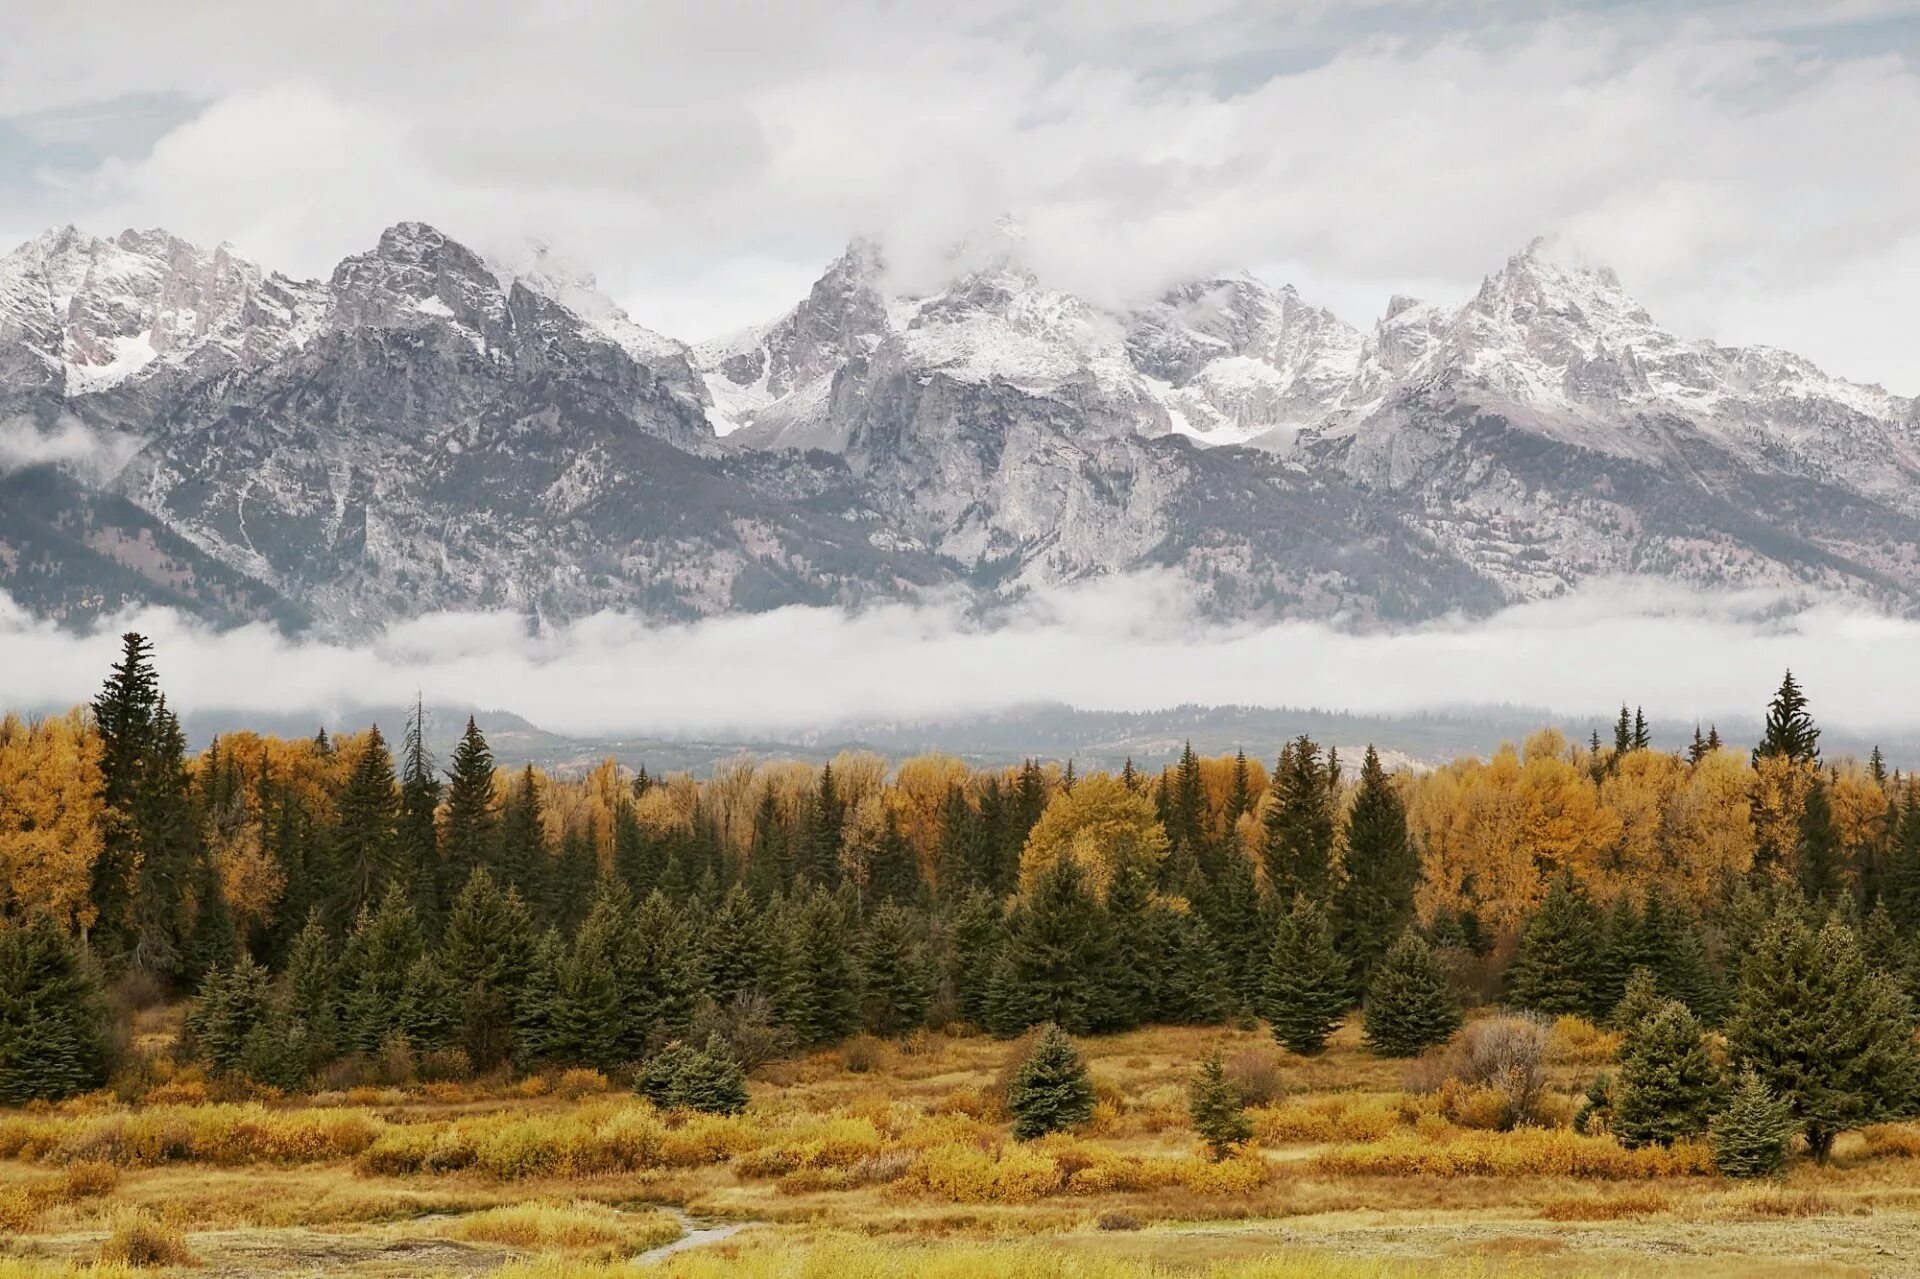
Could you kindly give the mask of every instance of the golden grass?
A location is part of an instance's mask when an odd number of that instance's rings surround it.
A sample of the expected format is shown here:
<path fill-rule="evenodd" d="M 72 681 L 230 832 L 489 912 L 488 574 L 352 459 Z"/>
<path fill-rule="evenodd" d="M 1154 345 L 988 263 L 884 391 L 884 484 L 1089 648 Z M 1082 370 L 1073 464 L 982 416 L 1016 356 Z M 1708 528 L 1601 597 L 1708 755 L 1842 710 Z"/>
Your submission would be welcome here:
<path fill-rule="evenodd" d="M 803 1244 L 772 1242 L 677 1254 L 646 1273 L 679 1279 L 976 1279 L 990 1275 L 1000 1279 L 1162 1279 L 1173 1274 L 1219 1279 L 1440 1279 L 1453 1275 L 1486 1274 L 1486 1267 L 1476 1263 L 1376 1261 L 1309 1254 L 1270 1255 L 1256 1259 L 1220 1261 L 1185 1267 L 1120 1256 L 1104 1256 L 1037 1243 L 991 1243 L 874 1241 L 833 1236 Z M 583 1265 L 545 1260 L 509 1266 L 497 1272 L 497 1279 L 630 1279 L 635 1272 L 626 1265 Z"/>
<path fill-rule="evenodd" d="M 473 1242 L 492 1243 L 527 1250 L 585 1253 L 604 1258 L 626 1257 L 679 1239 L 683 1233 L 676 1219 L 664 1211 L 622 1212 L 594 1201 L 576 1200 L 567 1202 L 535 1201 L 489 1209 L 460 1218 L 448 1232 L 453 1238 Z"/>

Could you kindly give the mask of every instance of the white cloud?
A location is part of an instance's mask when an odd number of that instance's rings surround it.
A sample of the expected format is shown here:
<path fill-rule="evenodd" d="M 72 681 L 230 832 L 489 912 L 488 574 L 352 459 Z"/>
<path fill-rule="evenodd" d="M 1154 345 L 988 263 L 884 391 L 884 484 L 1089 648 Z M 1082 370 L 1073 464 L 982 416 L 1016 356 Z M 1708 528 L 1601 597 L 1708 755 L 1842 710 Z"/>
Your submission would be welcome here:
<path fill-rule="evenodd" d="M 35 465 L 56 464 L 93 481 L 103 481 L 118 473 L 141 447 L 143 441 L 133 436 L 88 426 L 72 418 L 63 418 L 47 429 L 27 420 L 0 421 L 0 473 Z"/>
<path fill-rule="evenodd" d="M 1789 346 L 1847 375 L 1920 390 L 1920 356 L 1900 289 L 1920 258 L 1920 167 L 1904 161 L 1920 120 L 1912 2 L 1555 7 L 1416 0 L 1363 5 L 1296 3 L 945 5 L 864 0 L 773 6 L 734 0 L 670 0 L 631 6 L 460 5 L 180 6 L 105 0 L 77 12 L 50 5 L 15 16 L 0 55 L 0 116 L 144 94 L 185 94 L 207 104 L 155 144 L 146 137 L 51 199 L 62 215 L 95 226 L 162 223 L 201 239 L 230 238 L 271 264 L 318 273 L 401 217 L 429 218 L 485 247 L 536 234 L 598 271 L 644 323 L 687 338 L 767 318 L 777 282 L 789 301 L 851 232 L 885 233 L 911 262 L 1011 211 L 1025 222 L 1034 258 L 1064 283 L 1112 299 L 1148 291 L 1181 274 L 1242 264 L 1309 282 L 1352 321 L 1366 323 L 1392 290 L 1459 295 L 1535 234 L 1568 233 L 1614 264 L 1656 315 L 1689 333 Z M 0 224 L 26 220 L 0 204 Z"/>
<path fill-rule="evenodd" d="M 1547 706 L 1565 715 L 1608 716 L 1625 698 L 1666 719 L 1754 717 L 1790 665 L 1810 691 L 1821 723 L 1863 733 L 1920 728 L 1920 673 L 1908 659 L 1920 637 L 1920 624 L 1831 605 L 1790 607 L 1768 593 L 1705 594 L 1640 582 L 1604 582 L 1558 600 L 1513 607 L 1482 621 L 1445 621 L 1399 631 L 1354 634 L 1320 623 L 1218 626 L 1195 617 L 1172 578 L 1143 574 L 1040 595 L 994 626 L 973 625 L 957 607 L 895 605 L 854 613 L 805 607 L 663 627 L 608 613 L 540 632 L 511 615 L 435 615 L 399 625 L 365 646 L 291 640 L 261 625 L 216 633 L 163 610 L 114 619 L 81 637 L 32 619 L 0 597 L 0 705 L 51 707 L 89 698 L 115 656 L 119 631 L 136 628 L 154 638 L 163 688 L 187 711 L 340 711 L 354 706 L 404 704 L 419 688 L 431 703 L 504 708 L 564 734 L 787 732 L 858 721 L 988 712 L 1049 700 L 1091 709 L 1150 710 L 1184 703 L 1286 705 L 1387 713 L 1501 703 Z"/>

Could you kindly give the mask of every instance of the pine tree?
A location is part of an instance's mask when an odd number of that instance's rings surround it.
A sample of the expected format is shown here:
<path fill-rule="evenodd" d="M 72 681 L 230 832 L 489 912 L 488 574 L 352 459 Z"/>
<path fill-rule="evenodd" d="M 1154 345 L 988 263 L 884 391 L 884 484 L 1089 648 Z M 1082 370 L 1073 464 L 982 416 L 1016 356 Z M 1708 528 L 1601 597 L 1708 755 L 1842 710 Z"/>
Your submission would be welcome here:
<path fill-rule="evenodd" d="M 738 996 L 751 992 L 770 993 L 776 985 L 775 948 L 762 915 L 745 885 L 736 883 L 729 889 L 701 934 L 704 945 L 702 965 L 708 995 L 720 1006 L 730 1005 Z"/>
<path fill-rule="evenodd" d="M 529 764 L 509 789 L 500 811 L 497 836 L 499 851 L 498 860 L 505 885 L 518 892 L 540 919 L 552 919 L 560 912 L 552 881 L 553 860 L 546 840 L 544 810 L 539 780 Z"/>
<path fill-rule="evenodd" d="M 1330 888 L 1334 837 L 1335 775 L 1328 762 L 1323 761 L 1319 747 L 1303 734 L 1283 751 L 1276 766 L 1272 787 L 1273 797 L 1265 821 L 1265 859 L 1269 886 L 1284 905 L 1301 895 L 1325 903 Z"/>
<path fill-rule="evenodd" d="M 1138 864 L 1126 863 L 1114 869 L 1105 898 L 1108 943 L 1104 969 L 1112 978 L 1100 988 L 1101 1006 L 1089 1016 L 1089 1023 L 1105 1032 L 1132 1029 L 1147 1020 L 1184 1021 L 1184 1008 L 1175 1011 L 1165 989 L 1175 939 L 1164 915 L 1176 914 L 1155 900 L 1149 872 Z M 1190 912 L 1176 912 L 1183 918 Z"/>
<path fill-rule="evenodd" d="M 432 955 L 422 953 L 407 970 L 404 990 L 397 1007 L 394 1027 L 415 1052 L 439 1052 L 473 1042 L 472 1029 L 467 1020 L 472 1011 L 460 988 L 452 980 L 444 963 Z M 476 1060 L 469 1051 L 468 1062 Z"/>
<path fill-rule="evenodd" d="M 134 810 L 144 788 L 154 744 L 159 697 L 157 677 L 152 661 L 152 645 L 141 634 L 130 632 L 122 636 L 122 656 L 92 704 L 92 718 L 101 743 L 102 802 L 106 811 L 102 827 L 102 849 L 94 864 L 90 890 L 97 921 L 92 936 L 97 945 L 117 956 L 132 948 L 134 899 L 142 850 L 142 832 L 136 827 Z"/>
<path fill-rule="evenodd" d="M 1776 1096 L 1759 1074 L 1750 1070 L 1741 1072 L 1726 1109 L 1714 1118 L 1710 1132 L 1716 1168 L 1726 1177 L 1755 1178 L 1774 1175 L 1784 1163 L 1787 1144 L 1797 1126 L 1789 1102 Z"/>
<path fill-rule="evenodd" d="M 870 851 L 867 863 L 864 900 L 870 906 L 886 903 L 910 904 L 921 901 L 927 892 L 915 852 L 900 828 L 890 807 L 885 814 L 881 830 Z"/>
<path fill-rule="evenodd" d="M 298 1028 L 298 1037 L 307 1052 L 306 1073 L 310 1073 L 332 1058 L 340 1044 L 340 993 L 332 940 L 315 912 L 297 936 L 290 949 L 284 977 L 284 1002 L 289 1020 Z"/>
<path fill-rule="evenodd" d="M 36 1100 L 54 1101 L 104 1085 L 108 1070 L 108 1014 L 98 972 L 81 944 L 43 916 L 26 921 L 0 923 L 0 1105 L 17 1106 Z"/>
<path fill-rule="evenodd" d="M 1659 992 L 1655 975 L 1649 967 L 1635 967 L 1629 976 L 1621 998 L 1611 1011 L 1608 1020 L 1612 1027 L 1623 1032 L 1629 1032 L 1661 1008 L 1668 1000 Z"/>
<path fill-rule="evenodd" d="M 1804 693 L 1789 669 L 1768 708 L 1761 741 L 1753 752 L 1754 763 L 1767 756 L 1781 756 L 1796 762 L 1817 762 L 1819 757 L 1817 744 L 1820 733 L 1807 710 L 1808 703 Z"/>
<path fill-rule="evenodd" d="M 562 1059 L 564 1046 L 561 1033 L 562 988 L 568 960 L 568 950 L 558 929 L 550 926 L 536 941 L 529 958 L 528 972 L 515 1018 L 515 1063 L 523 1069 Z"/>
<path fill-rule="evenodd" d="M 215 1073 L 226 1074 L 241 1071 L 247 1035 L 266 1018 L 270 1003 L 269 975 L 248 956 L 242 955 L 231 968 L 217 968 L 209 973 L 187 1019 L 187 1028 L 197 1049 Z"/>
<path fill-rule="evenodd" d="M 1839 835 L 1834 822 L 1827 782 L 1823 774 L 1816 773 L 1801 813 L 1797 855 L 1797 878 L 1802 890 L 1810 901 L 1837 900 L 1842 890 L 1842 868 L 1844 857 Z"/>
<path fill-rule="evenodd" d="M 502 891 L 485 869 L 475 869 L 449 912 L 441 947 L 440 962 L 457 1004 L 463 1045 L 476 1069 L 487 1070 L 509 1059 L 513 1050 L 513 1031 L 520 991 L 525 981 L 533 942 L 531 917 L 516 894 Z"/>
<path fill-rule="evenodd" d="M 647 1060 L 635 1076 L 633 1088 L 655 1106 L 665 1111 L 683 1106 L 682 1082 L 695 1055 L 695 1050 L 675 1039 Z"/>
<path fill-rule="evenodd" d="M 417 698 L 406 725 L 399 769 L 400 807 L 396 838 L 398 872 L 420 916 L 429 922 L 431 931 L 437 932 L 439 920 L 439 889 L 440 861 L 436 818 L 442 787 L 435 770 L 436 763 L 426 745 L 426 716 L 423 699 Z"/>
<path fill-rule="evenodd" d="M 1614 754 L 1613 761 L 1616 768 L 1619 760 L 1633 749 L 1633 728 L 1628 706 L 1623 701 L 1614 727 Z"/>
<path fill-rule="evenodd" d="M 1815 1157 L 1824 1163 L 1839 1132 L 1876 1121 L 1908 1104 L 1917 1078 L 1912 1018 L 1905 996 L 1891 977 L 1868 967 L 1852 931 L 1835 919 L 1814 933 L 1796 914 L 1782 909 L 1744 961 L 1735 1009 L 1727 1029 L 1728 1057 L 1736 1070 L 1753 1070 L 1789 1106 Z"/>
<path fill-rule="evenodd" d="M 1194 911 L 1178 909 L 1174 903 L 1156 901 L 1149 912 L 1151 934 L 1159 939 L 1159 969 L 1154 985 L 1157 1002 L 1157 1020 L 1178 1024 L 1214 1024 L 1222 1021 L 1237 1004 L 1218 945 L 1205 920 Z M 1115 992 L 1124 992 L 1127 987 L 1116 950 L 1106 966 L 1109 1003 L 1115 1002 Z M 1107 1024 L 1115 1027 L 1132 1022 L 1132 1017 L 1123 1011 L 1118 1017 L 1109 1012 Z"/>
<path fill-rule="evenodd" d="M 344 947 L 340 975 L 344 1044 L 353 1050 L 365 1054 L 376 1053 L 389 1032 L 398 1026 L 398 1011 L 408 973 L 424 949 L 417 918 L 400 885 L 390 885 L 376 912 L 362 911 Z"/>
<path fill-rule="evenodd" d="M 495 765 L 488 742 L 471 715 L 461 738 L 454 751 L 448 777 L 442 848 L 442 864 L 448 901 L 468 884 L 475 869 L 494 866 L 497 851 Z"/>
<path fill-rule="evenodd" d="M 1553 881 L 1543 902 L 1527 921 L 1514 962 L 1508 972 L 1509 999 L 1517 1007 L 1546 1014 L 1596 1017 L 1599 1011 L 1595 977 L 1600 955 L 1598 913 L 1577 881 L 1565 873 Z"/>
<path fill-rule="evenodd" d="M 399 797 L 391 758 L 377 725 L 372 728 L 337 803 L 333 849 L 334 887 L 331 895 L 333 919 L 352 920 L 380 899 L 390 884 L 398 883 Z"/>
<path fill-rule="evenodd" d="M 1335 898 L 1340 949 L 1349 959 L 1355 980 L 1362 985 L 1387 948 L 1413 920 L 1414 890 L 1420 874 L 1419 860 L 1408 834 L 1403 802 L 1370 743 L 1363 760 L 1359 784 L 1348 819 L 1343 878 Z"/>
<path fill-rule="evenodd" d="M 1710 752 L 1707 742 L 1696 721 L 1691 741 L 1686 751 L 1686 755 L 1689 765 L 1697 766 Z"/>
<path fill-rule="evenodd" d="M 1634 717 L 1632 739 L 1632 746 L 1634 750 L 1645 750 L 1650 749 L 1651 744 L 1649 728 L 1642 708 L 1636 707 Z"/>
<path fill-rule="evenodd" d="M 842 1039 L 859 1025 L 860 987 L 849 925 L 840 901 L 817 885 L 810 891 L 787 902 L 782 933 L 779 988 L 776 999 L 782 1020 L 802 1046 L 816 1046 Z"/>
<path fill-rule="evenodd" d="M 625 883 L 616 878 L 602 879 L 571 948 L 561 962 L 552 1028 L 552 1055 L 607 1071 L 641 1058 L 647 1051 L 652 1009 L 630 998 L 629 966 L 634 952 L 634 907 Z"/>
<path fill-rule="evenodd" d="M 1084 873 L 1072 857 L 1062 857 L 1044 870 L 1026 898 L 1017 903 L 1008 921 L 1007 938 L 989 995 L 989 1027 L 1000 1035 L 1015 1035 L 1032 1026 L 1051 1021 L 1079 1034 L 1096 1028 L 1107 1009 L 1109 939 L 1105 911 L 1086 886 Z"/>
<path fill-rule="evenodd" d="M 1413 1056 L 1450 1038 L 1461 1024 L 1461 1012 L 1446 973 L 1424 940 L 1410 929 L 1392 946 L 1372 976 L 1365 1004 L 1365 1022 L 1367 1045 L 1379 1055 L 1391 1057 Z"/>
<path fill-rule="evenodd" d="M 1897 929 L 1909 937 L 1920 929 L 1920 789 L 1910 781 L 1904 789 L 1894 830 L 1893 846 L 1883 892 L 1885 901 Z"/>
<path fill-rule="evenodd" d="M 645 1031 L 650 1042 L 686 1037 L 690 1030 L 694 1012 L 704 992 L 701 981 L 700 951 L 687 914 L 657 889 L 641 902 L 635 913 L 631 949 L 627 962 L 625 993 L 632 1007 L 643 1011 Z M 857 999 L 857 992 L 850 992 L 850 998 Z"/>
<path fill-rule="evenodd" d="M 1008 1108 L 1013 1117 L 1013 1133 L 1017 1140 L 1029 1140 L 1087 1122 L 1091 1117 L 1096 1094 L 1078 1049 L 1058 1025 L 1047 1023 L 1014 1074 L 1008 1092 Z"/>
<path fill-rule="evenodd" d="M 710 1035 L 703 1049 L 684 1058 L 672 1087 L 676 1104 L 697 1112 L 713 1114 L 738 1114 L 746 1108 L 749 1096 L 744 1073 L 724 1039 L 716 1033 Z"/>
<path fill-rule="evenodd" d="M 1207 1145 L 1209 1155 L 1216 1162 L 1224 1159 L 1253 1136 L 1238 1088 L 1225 1077 L 1221 1051 L 1216 1047 L 1203 1061 L 1189 1087 L 1188 1105 L 1190 1118 L 1195 1131 Z"/>
<path fill-rule="evenodd" d="M 1322 909 L 1309 899 L 1302 898 L 1277 922 L 1269 958 L 1263 1004 L 1275 1040 L 1294 1052 L 1309 1057 L 1321 1052 L 1329 1035 L 1340 1025 L 1350 1004 L 1350 976 L 1347 962 L 1335 949 L 1332 929 Z"/>
<path fill-rule="evenodd" d="M 956 1005 L 962 1018 L 976 1026 L 986 1026 L 989 1016 L 989 997 L 1005 939 L 1004 917 L 999 902 L 993 895 L 982 889 L 974 889 L 961 900 L 950 927 L 947 972 Z"/>
<path fill-rule="evenodd" d="M 1682 1003 L 1668 1001 L 1627 1029 L 1620 1057 L 1621 1066 L 1613 1101 L 1612 1129 L 1627 1146 L 1670 1145 L 1676 1140 L 1704 1133 L 1722 1092 L 1722 1081 L 1698 1023 Z"/>
<path fill-rule="evenodd" d="M 933 976 L 920 940 L 915 916 L 897 903 L 888 902 L 880 906 L 867 921 L 860 952 L 866 1029 L 881 1036 L 897 1035 L 923 1024 L 932 995 Z"/>

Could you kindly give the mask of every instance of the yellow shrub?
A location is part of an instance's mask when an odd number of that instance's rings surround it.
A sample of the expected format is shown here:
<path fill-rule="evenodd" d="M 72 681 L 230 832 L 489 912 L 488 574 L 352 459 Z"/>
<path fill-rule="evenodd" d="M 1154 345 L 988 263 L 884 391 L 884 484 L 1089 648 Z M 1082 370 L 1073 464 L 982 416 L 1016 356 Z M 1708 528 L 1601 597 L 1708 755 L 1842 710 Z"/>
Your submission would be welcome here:
<path fill-rule="evenodd" d="M 1199 1193 L 1235 1195 L 1249 1193 L 1271 1180 L 1272 1168 L 1257 1151 L 1243 1150 L 1229 1158 L 1218 1162 L 1193 1158 L 1180 1165 L 1181 1181 L 1188 1188 Z"/>
<path fill-rule="evenodd" d="M 0 1187 L 0 1234 L 20 1234 L 28 1232 L 36 1222 L 44 1204 L 43 1197 L 33 1188 L 17 1185 Z"/>
<path fill-rule="evenodd" d="M 1920 1125 L 1909 1123 L 1870 1125 L 1863 1133 L 1868 1152 L 1873 1155 L 1907 1158 L 1920 1158 Z"/>
<path fill-rule="evenodd" d="M 1376 1141 L 1393 1134 L 1410 1120 L 1394 1098 L 1360 1094 L 1334 1094 L 1307 1098 L 1291 1098 L 1247 1112 L 1257 1141 L 1267 1145 L 1345 1141 Z"/>
<path fill-rule="evenodd" d="M 924 1150 L 913 1172 L 901 1184 L 915 1185 L 955 1202 L 1029 1202 L 1053 1192 L 1060 1187 L 1061 1174 L 1052 1157 L 1022 1147 L 1006 1147 L 993 1152 L 966 1145 L 943 1145 Z"/>
<path fill-rule="evenodd" d="M 609 1082 L 604 1074 L 596 1070 L 573 1067 L 562 1072 L 554 1086 L 555 1093 L 563 1098 L 574 1099 L 608 1092 Z"/>
<path fill-rule="evenodd" d="M 460 1218 L 450 1230 L 455 1238 L 528 1249 L 582 1251 L 608 1257 L 625 1256 L 673 1241 L 683 1233 L 674 1218 L 665 1212 L 625 1213 L 592 1201 L 561 1203 L 537 1201 L 489 1209 Z"/>
<path fill-rule="evenodd" d="M 1609 1137 L 1588 1136 L 1561 1129 L 1523 1129 L 1507 1133 L 1471 1131 L 1432 1143 L 1410 1136 L 1397 1136 L 1373 1144 L 1340 1146 L 1316 1155 L 1313 1165 L 1322 1172 L 1382 1176 L 1549 1175 L 1603 1179 L 1628 1179 L 1711 1174 L 1711 1152 L 1703 1145 L 1681 1143 L 1669 1149 L 1654 1147 L 1628 1150 Z"/>
<path fill-rule="evenodd" d="M 177 1267 L 198 1265 L 200 1260 L 188 1247 L 181 1232 L 144 1212 L 130 1210 L 116 1218 L 111 1234 L 100 1246 L 98 1260 L 103 1263 L 142 1267 Z"/>
<path fill-rule="evenodd" d="M 1547 1061 L 1560 1064 L 1598 1065 L 1611 1063 L 1617 1056 L 1621 1040 L 1618 1033 L 1599 1028 L 1585 1019 L 1568 1015 L 1561 1015 L 1555 1019 L 1549 1033 L 1547 1049 Z"/>

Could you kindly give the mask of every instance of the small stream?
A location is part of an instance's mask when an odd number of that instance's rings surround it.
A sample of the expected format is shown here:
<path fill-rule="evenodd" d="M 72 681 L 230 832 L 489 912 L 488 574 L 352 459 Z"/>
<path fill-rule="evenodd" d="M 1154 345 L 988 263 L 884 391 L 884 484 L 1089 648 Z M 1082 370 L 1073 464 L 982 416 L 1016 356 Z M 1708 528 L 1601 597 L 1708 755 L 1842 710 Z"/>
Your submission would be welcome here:
<path fill-rule="evenodd" d="M 675 1217 L 685 1232 L 680 1238 L 638 1254 L 631 1259 L 636 1263 L 650 1263 L 660 1261 L 678 1253 L 718 1243 L 739 1233 L 753 1223 L 742 1221 L 729 1221 L 697 1218 L 677 1207 L 663 1205 L 659 1208 Z"/>

